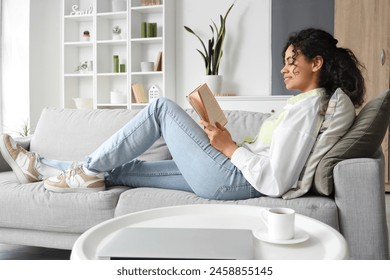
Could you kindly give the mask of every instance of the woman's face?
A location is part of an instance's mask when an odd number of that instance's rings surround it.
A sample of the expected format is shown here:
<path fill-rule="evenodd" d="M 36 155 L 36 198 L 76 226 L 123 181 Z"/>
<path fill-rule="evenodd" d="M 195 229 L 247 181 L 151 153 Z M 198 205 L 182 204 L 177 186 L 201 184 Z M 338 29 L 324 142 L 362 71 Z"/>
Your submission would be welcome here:
<path fill-rule="evenodd" d="M 306 59 L 306 57 L 298 50 L 297 54 L 294 58 L 293 46 L 289 46 L 285 53 L 284 66 L 281 71 L 283 76 L 285 85 L 288 90 L 298 90 L 301 92 L 305 92 L 319 87 L 318 84 L 318 78 L 322 64 L 322 58 L 318 57 L 311 60 Z"/>

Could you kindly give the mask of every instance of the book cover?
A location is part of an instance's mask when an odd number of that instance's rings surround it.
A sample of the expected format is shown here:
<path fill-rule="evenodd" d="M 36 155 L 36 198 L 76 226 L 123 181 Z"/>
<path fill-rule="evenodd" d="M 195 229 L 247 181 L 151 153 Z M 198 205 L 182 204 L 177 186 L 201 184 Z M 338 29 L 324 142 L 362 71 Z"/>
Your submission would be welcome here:
<path fill-rule="evenodd" d="M 155 71 L 162 71 L 162 52 L 160 52 L 162 51 L 158 52 L 157 58 L 155 63 L 154 70 Z"/>
<path fill-rule="evenodd" d="M 132 83 L 132 87 L 133 95 L 135 99 L 136 103 L 148 103 L 148 99 L 145 93 L 144 89 L 143 84 L 137 83 L 133 84 Z"/>
<path fill-rule="evenodd" d="M 200 117 L 202 119 L 210 123 L 215 126 L 217 122 L 223 126 L 227 125 L 227 119 L 223 111 L 219 105 L 215 97 L 209 88 L 206 83 L 204 83 L 198 87 L 192 92 L 187 96 L 187 99 L 191 105 L 195 110 Z"/>

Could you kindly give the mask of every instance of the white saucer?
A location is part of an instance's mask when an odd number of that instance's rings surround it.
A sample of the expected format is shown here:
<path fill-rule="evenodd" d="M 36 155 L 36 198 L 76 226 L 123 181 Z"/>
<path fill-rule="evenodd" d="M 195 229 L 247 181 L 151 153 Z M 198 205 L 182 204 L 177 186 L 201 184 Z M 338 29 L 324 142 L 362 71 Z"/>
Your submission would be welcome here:
<path fill-rule="evenodd" d="M 269 243 L 280 244 L 296 244 L 301 243 L 309 239 L 309 235 L 304 231 L 300 229 L 296 229 L 296 230 L 294 238 L 286 240 L 278 240 L 269 238 L 268 234 L 268 230 L 265 228 L 264 228 L 257 230 L 253 231 L 254 236 L 258 239 Z"/>

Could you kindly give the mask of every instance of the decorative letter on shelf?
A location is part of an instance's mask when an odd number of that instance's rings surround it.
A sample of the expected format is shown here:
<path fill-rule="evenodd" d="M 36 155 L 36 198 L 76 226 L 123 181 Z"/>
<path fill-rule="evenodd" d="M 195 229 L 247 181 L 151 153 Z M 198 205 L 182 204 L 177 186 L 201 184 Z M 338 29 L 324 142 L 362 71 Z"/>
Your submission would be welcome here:
<path fill-rule="evenodd" d="M 93 7 L 91 6 L 87 9 L 84 11 L 79 11 L 79 6 L 77 5 L 73 5 L 72 8 L 72 13 L 71 11 L 70 15 L 79 15 L 92 14 L 93 10 Z"/>

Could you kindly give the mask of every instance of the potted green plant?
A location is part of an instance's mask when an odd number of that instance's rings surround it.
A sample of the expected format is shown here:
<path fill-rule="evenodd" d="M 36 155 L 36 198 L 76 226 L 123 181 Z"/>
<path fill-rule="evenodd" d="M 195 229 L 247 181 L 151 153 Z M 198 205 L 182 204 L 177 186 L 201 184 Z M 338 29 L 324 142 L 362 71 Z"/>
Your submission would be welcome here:
<path fill-rule="evenodd" d="M 184 26 L 185 30 L 194 35 L 200 42 L 203 48 L 203 51 L 197 49 L 204 61 L 205 67 L 206 81 L 212 91 L 216 94 L 221 93 L 222 77 L 219 73 L 219 69 L 221 61 L 223 54 L 223 48 L 226 32 L 226 19 L 234 5 L 234 2 L 229 8 L 224 16 L 220 15 L 220 24 L 219 28 L 213 20 L 211 25 L 210 23 L 210 28 L 212 33 L 212 37 L 208 40 L 207 47 L 203 40 L 192 29 L 187 26 Z M 214 82 L 220 85 L 213 85 Z"/>

